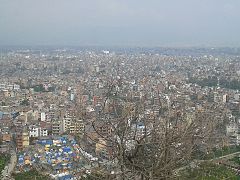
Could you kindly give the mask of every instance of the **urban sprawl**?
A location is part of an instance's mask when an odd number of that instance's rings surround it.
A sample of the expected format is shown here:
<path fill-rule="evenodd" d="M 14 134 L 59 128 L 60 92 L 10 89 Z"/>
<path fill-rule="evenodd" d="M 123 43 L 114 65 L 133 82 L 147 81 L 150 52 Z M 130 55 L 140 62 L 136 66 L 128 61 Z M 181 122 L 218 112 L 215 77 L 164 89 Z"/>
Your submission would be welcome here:
<path fill-rule="evenodd" d="M 218 52 L 213 49 L 194 54 L 194 50 L 181 54 L 173 51 L 169 53 L 155 52 L 148 53 L 138 51 L 126 52 L 116 52 L 112 50 L 71 50 L 70 49 L 37 50 L 27 49 L 2 51 L 0 59 L 0 153 L 11 153 L 9 165 L 4 169 L 3 176 L 10 178 L 11 174 L 25 172 L 33 169 L 54 179 L 81 179 L 101 172 L 114 180 L 123 175 L 129 180 L 133 173 L 135 178 L 147 175 L 158 177 L 162 174 L 177 174 L 178 170 L 189 164 L 194 164 L 194 159 L 202 159 L 211 155 L 211 151 L 233 146 L 237 147 L 240 143 L 240 56 L 234 53 Z M 159 167 L 159 174 L 155 173 L 153 167 Z M 225 164 L 230 165 L 226 160 Z"/>

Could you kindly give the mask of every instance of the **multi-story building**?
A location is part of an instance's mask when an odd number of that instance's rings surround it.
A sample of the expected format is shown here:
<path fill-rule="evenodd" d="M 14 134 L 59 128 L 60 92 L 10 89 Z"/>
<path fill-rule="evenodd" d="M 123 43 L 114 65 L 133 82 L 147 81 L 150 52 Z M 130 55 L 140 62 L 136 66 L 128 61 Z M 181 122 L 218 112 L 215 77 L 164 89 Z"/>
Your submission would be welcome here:
<path fill-rule="evenodd" d="M 29 133 L 27 131 L 23 131 L 22 135 L 23 147 L 24 148 L 29 146 Z"/>
<path fill-rule="evenodd" d="M 52 124 L 52 134 L 55 135 L 59 135 L 63 132 L 62 129 L 62 121 L 58 120 L 59 121 L 53 121 Z"/>
<path fill-rule="evenodd" d="M 74 119 L 69 127 L 69 130 L 70 134 L 81 135 L 84 131 L 84 125 L 83 120 L 78 120 Z"/>
<path fill-rule="evenodd" d="M 29 137 L 39 137 L 39 127 L 35 126 L 30 126 L 29 129 Z"/>
<path fill-rule="evenodd" d="M 33 125 L 29 127 L 29 137 L 38 137 L 47 136 L 48 134 L 48 130 L 44 128 L 42 128 L 38 126 L 33 126 Z"/>
<path fill-rule="evenodd" d="M 17 150 L 20 151 L 21 151 L 25 148 L 29 146 L 29 134 L 27 130 L 25 128 L 23 131 L 19 132 L 17 132 L 16 136 L 16 140 Z"/>
<path fill-rule="evenodd" d="M 63 132 L 70 131 L 70 128 L 72 124 L 72 118 L 70 117 L 65 117 L 64 119 L 63 117 L 62 123 L 63 121 L 62 125 L 63 123 Z"/>

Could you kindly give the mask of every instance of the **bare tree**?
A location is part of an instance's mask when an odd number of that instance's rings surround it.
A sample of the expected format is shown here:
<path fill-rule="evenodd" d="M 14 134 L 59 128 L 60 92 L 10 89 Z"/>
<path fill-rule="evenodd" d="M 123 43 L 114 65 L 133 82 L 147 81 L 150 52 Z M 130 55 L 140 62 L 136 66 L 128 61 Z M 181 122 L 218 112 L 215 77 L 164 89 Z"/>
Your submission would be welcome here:
<path fill-rule="evenodd" d="M 115 83 L 110 83 L 109 87 L 102 105 L 102 109 L 95 119 L 91 122 L 91 126 L 96 134 L 97 138 L 91 140 L 96 143 L 100 144 L 107 154 L 106 159 L 112 164 L 111 172 L 105 169 L 106 174 L 114 172 L 114 178 L 125 180 L 128 179 L 172 179 L 176 178 L 176 170 L 185 165 L 191 161 L 193 152 L 200 146 L 205 147 L 209 143 L 215 127 L 218 122 L 213 115 L 211 108 L 207 107 L 202 111 L 193 111 L 190 118 L 188 113 L 184 110 L 185 106 L 178 109 L 169 104 L 166 97 L 161 97 L 159 91 L 156 101 L 158 105 L 147 106 L 144 98 L 137 101 L 130 99 L 122 99 L 118 97 L 118 93 L 115 89 Z M 85 136 L 90 137 L 90 132 L 85 132 Z M 113 177 L 109 175 L 109 178 Z"/>

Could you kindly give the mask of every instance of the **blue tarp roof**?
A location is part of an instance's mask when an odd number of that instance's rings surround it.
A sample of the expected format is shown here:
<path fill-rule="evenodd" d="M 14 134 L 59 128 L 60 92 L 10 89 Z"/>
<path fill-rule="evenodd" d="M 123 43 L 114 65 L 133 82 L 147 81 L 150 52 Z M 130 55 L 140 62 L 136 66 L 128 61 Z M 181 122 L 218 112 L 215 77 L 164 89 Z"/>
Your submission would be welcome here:
<path fill-rule="evenodd" d="M 60 180 L 70 180 L 74 177 L 71 175 L 66 175 L 61 177 L 57 178 Z"/>
<path fill-rule="evenodd" d="M 63 150 L 65 152 L 70 152 L 71 150 L 71 148 L 69 147 L 64 147 Z"/>
<path fill-rule="evenodd" d="M 53 140 L 40 140 L 36 143 L 43 145 L 52 145 L 53 144 Z"/>

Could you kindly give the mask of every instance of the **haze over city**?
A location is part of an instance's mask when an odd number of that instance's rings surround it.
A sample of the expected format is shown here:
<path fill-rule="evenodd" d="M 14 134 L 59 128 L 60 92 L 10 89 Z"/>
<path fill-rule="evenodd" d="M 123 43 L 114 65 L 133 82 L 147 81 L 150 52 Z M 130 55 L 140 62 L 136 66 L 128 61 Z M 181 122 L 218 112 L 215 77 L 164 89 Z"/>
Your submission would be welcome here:
<path fill-rule="evenodd" d="M 73 0 L 69 1 L 65 0 L 43 0 L 39 1 L 25 0 L 0 0 L 0 45 L 76 45 L 123 46 L 175 46 L 179 47 L 184 46 L 225 46 L 240 46 L 240 40 L 239 36 L 240 26 L 240 13 L 239 9 L 240 5 L 240 1 L 232 0 L 154 0 L 147 1 L 141 0 Z"/>
<path fill-rule="evenodd" d="M 203 180 L 224 179 L 234 180 L 240 178 L 240 22 L 240 1 L 233 0 L 61 0 L 0 0 L 0 180 L 155 180 L 186 180 L 199 179 Z"/>

